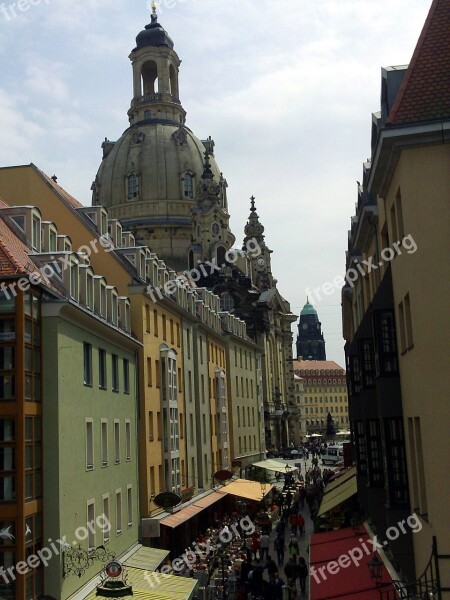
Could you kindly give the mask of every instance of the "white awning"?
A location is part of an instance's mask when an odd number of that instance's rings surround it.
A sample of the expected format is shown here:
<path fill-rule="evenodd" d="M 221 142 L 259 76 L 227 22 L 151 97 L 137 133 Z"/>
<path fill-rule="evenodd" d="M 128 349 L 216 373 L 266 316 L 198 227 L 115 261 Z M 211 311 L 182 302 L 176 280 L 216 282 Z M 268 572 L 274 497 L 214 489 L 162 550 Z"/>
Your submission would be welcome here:
<path fill-rule="evenodd" d="M 299 470 L 299 467 L 294 467 L 286 463 L 272 459 L 266 459 L 266 460 L 254 463 L 253 462 L 253 466 L 254 466 L 277 472 L 285 473 Z M 288 469 L 285 469 L 287 465 Z"/>

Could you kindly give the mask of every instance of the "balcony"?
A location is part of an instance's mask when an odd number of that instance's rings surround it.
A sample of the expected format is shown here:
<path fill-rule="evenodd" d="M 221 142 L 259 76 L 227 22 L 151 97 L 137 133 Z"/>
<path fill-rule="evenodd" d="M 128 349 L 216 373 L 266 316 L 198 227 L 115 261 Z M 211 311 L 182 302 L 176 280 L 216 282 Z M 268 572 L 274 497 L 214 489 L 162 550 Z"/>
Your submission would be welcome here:
<path fill-rule="evenodd" d="M 133 108 L 140 105 L 150 103 L 157 103 L 166 102 L 173 103 L 181 105 L 179 98 L 168 93 L 162 93 L 156 92 L 154 93 L 146 94 L 133 99 L 131 104 Z"/>

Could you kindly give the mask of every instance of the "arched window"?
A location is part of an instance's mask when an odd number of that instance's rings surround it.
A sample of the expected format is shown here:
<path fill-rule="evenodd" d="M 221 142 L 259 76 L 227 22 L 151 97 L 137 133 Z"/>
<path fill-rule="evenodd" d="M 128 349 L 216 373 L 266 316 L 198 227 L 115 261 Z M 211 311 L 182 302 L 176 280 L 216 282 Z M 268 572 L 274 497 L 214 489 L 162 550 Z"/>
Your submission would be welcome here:
<path fill-rule="evenodd" d="M 157 64 L 153 61 L 147 61 L 143 66 L 141 71 L 142 75 L 143 91 L 143 95 L 156 93 L 157 91 L 155 83 L 158 79 Z"/>
<path fill-rule="evenodd" d="M 235 302 L 233 296 L 227 292 L 225 292 L 221 294 L 220 298 L 221 306 L 221 310 L 226 311 L 232 312 L 235 306 Z"/>
<path fill-rule="evenodd" d="M 128 200 L 132 200 L 138 197 L 139 195 L 139 180 L 138 176 L 134 173 L 130 173 L 128 176 L 127 181 L 127 196 Z"/>
<path fill-rule="evenodd" d="M 183 182 L 183 195 L 184 197 L 193 198 L 193 178 L 191 174 L 189 173 L 185 173 L 182 180 Z"/>

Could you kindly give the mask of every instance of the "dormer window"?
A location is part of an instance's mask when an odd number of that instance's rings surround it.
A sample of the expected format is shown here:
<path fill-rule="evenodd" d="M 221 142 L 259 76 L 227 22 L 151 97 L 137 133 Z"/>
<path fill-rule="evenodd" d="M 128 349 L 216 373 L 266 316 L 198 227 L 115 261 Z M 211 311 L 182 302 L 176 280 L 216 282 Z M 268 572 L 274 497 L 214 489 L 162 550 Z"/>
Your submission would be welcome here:
<path fill-rule="evenodd" d="M 32 246 L 36 251 L 40 252 L 41 248 L 41 221 L 39 217 L 33 214 L 32 225 Z"/>
<path fill-rule="evenodd" d="M 224 311 L 226 311 L 231 312 L 234 308 L 234 299 L 232 295 L 227 292 L 224 292 L 220 297 L 220 308 Z"/>
<path fill-rule="evenodd" d="M 128 174 L 127 183 L 127 200 L 133 200 L 139 197 L 139 177 L 134 173 Z"/>

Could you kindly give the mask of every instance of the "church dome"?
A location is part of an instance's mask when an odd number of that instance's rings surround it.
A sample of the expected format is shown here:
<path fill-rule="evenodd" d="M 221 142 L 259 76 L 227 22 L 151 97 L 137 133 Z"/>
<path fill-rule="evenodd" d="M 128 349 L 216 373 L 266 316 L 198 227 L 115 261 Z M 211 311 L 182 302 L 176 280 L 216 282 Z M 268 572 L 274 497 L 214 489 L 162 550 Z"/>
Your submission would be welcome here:
<path fill-rule="evenodd" d="M 300 314 L 300 316 L 311 315 L 318 316 L 318 314 L 317 312 L 312 305 L 308 301 L 304 306 Z"/>
<path fill-rule="evenodd" d="M 212 140 L 201 142 L 186 126 L 167 123 L 142 121 L 132 126 L 114 143 L 107 140 L 103 143 L 104 156 L 93 185 L 93 204 L 106 206 L 111 218 L 120 219 L 126 229 L 136 233 L 140 241 L 150 246 L 153 251 L 164 257 L 173 256 L 173 241 L 168 233 L 176 231 L 184 238 L 183 248 L 184 260 L 191 242 L 192 228 L 192 210 L 196 205 L 197 188 L 204 169 L 204 154 Z M 212 155 L 209 159 L 214 180 L 218 183 L 222 175 Z"/>
<path fill-rule="evenodd" d="M 136 38 L 136 50 L 146 47 L 153 46 L 166 46 L 173 50 L 174 46 L 174 43 L 168 34 L 152 15 L 152 22 L 144 27 L 146 28 L 138 34 Z"/>

